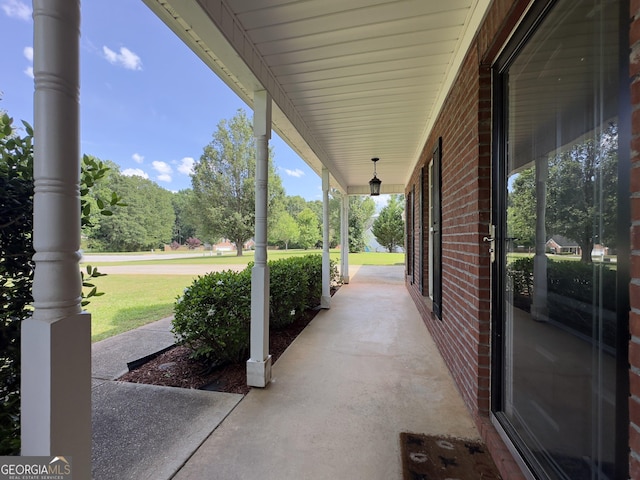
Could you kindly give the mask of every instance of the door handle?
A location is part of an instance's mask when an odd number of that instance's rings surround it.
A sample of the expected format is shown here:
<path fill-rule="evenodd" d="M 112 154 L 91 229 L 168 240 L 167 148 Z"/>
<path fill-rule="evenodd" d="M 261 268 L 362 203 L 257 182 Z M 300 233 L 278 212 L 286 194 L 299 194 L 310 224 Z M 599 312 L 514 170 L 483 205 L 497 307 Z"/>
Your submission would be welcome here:
<path fill-rule="evenodd" d="M 489 228 L 489 236 L 484 236 L 482 240 L 490 244 L 489 247 L 489 251 L 490 255 L 491 263 L 495 263 L 495 225 L 490 225 Z"/>

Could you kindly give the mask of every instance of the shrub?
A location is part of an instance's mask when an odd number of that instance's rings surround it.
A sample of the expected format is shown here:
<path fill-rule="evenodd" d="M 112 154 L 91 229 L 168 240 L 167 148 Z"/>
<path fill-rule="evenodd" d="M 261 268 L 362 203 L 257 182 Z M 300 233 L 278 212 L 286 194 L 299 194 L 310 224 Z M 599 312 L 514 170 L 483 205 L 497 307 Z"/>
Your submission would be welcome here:
<path fill-rule="evenodd" d="M 193 357 L 214 366 L 241 361 L 246 358 L 249 346 L 251 299 L 251 271 L 253 263 L 241 272 L 216 272 L 197 278 L 177 301 L 174 308 L 173 331 L 179 341 L 193 350 Z M 270 328 L 279 329 L 291 324 L 303 314 L 304 310 L 319 305 L 322 289 L 322 257 L 318 255 L 308 255 L 304 257 L 292 257 L 269 262 L 270 276 Z M 331 282 L 337 282 L 337 267 L 331 263 Z"/>
<path fill-rule="evenodd" d="M 23 122 L 25 135 L 21 136 L 13 127 L 13 120 L 6 114 L 0 114 L 0 455 L 18 455 L 20 446 L 20 325 L 31 313 L 33 273 L 34 267 L 32 259 L 34 254 L 32 234 L 33 226 L 33 130 L 28 123 Z M 121 203 L 120 197 L 115 192 L 109 192 L 110 198 L 101 198 L 95 194 L 96 187 L 109 169 L 99 160 L 85 154 L 82 159 L 80 189 L 81 224 L 83 228 L 92 226 L 92 219 L 97 215 L 111 215 L 110 207 Z M 83 291 L 82 306 L 87 306 L 90 297 L 102 295 L 90 281 L 102 275 L 97 270 L 88 265 L 85 272 L 81 272 L 83 285 L 88 291 Z"/>
<path fill-rule="evenodd" d="M 292 257 L 269 262 L 270 276 L 270 328 L 277 329 L 283 328 L 292 323 L 300 316 L 307 306 L 306 301 L 307 293 L 310 277 L 313 273 L 301 268 L 300 258 Z"/>
<path fill-rule="evenodd" d="M 202 241 L 197 238 L 193 237 L 189 237 L 185 242 L 189 249 L 195 249 L 201 246 L 202 246 Z"/>
<path fill-rule="evenodd" d="M 512 282 L 511 288 L 515 297 L 521 299 L 531 299 L 533 292 L 533 257 L 522 257 L 524 258 L 519 258 L 508 264 L 507 269 L 508 274 Z"/>
<path fill-rule="evenodd" d="M 615 311 L 616 270 L 605 264 L 590 264 L 574 261 L 557 261 L 549 260 L 547 264 L 548 291 L 566 297 L 588 304 L 592 304 L 594 291 L 602 290 L 602 306 L 606 309 Z M 513 293 L 516 298 L 527 298 L 531 301 L 533 293 L 533 257 L 524 257 L 513 261 L 508 267 L 508 272 L 513 282 Z"/>
<path fill-rule="evenodd" d="M 605 310 L 616 311 L 616 271 L 605 264 L 588 264 L 583 262 L 567 261 L 554 261 L 549 263 L 548 272 L 548 287 L 549 291 L 589 304 L 594 301 L 594 292 L 602 291 L 602 305 Z"/>
<path fill-rule="evenodd" d="M 20 439 L 19 408 L 20 404 L 20 323 L 30 315 L 29 305 L 32 301 L 31 290 L 33 275 L 32 213 L 33 209 L 33 153 L 31 128 L 25 124 L 27 135 L 22 137 L 14 133 L 11 119 L 5 114 L 0 116 L 0 299 L 0 455 L 19 455 Z"/>
<path fill-rule="evenodd" d="M 297 259 L 300 264 L 300 268 L 308 273 L 307 294 L 305 298 L 305 302 L 306 308 L 315 308 L 320 304 L 322 293 L 322 255 L 307 255 Z M 330 260 L 330 284 L 335 286 L 338 282 L 338 270 L 335 262 Z"/>
<path fill-rule="evenodd" d="M 292 323 L 307 309 L 311 309 L 320 305 L 322 290 L 322 256 L 313 254 L 300 257 L 292 257 L 275 261 L 269 262 L 271 284 L 278 287 L 270 289 L 270 326 L 274 329 L 283 328 Z M 338 270 L 333 260 L 330 264 L 330 281 L 334 286 L 338 280 Z"/>
<path fill-rule="evenodd" d="M 236 362 L 246 359 L 249 343 L 251 292 L 251 277 L 249 268 L 238 273 L 233 271 L 215 272 L 196 278 L 190 287 L 186 288 L 183 296 L 177 299 L 174 308 L 173 332 L 180 342 L 192 349 L 194 358 L 203 361 L 213 366 Z"/>

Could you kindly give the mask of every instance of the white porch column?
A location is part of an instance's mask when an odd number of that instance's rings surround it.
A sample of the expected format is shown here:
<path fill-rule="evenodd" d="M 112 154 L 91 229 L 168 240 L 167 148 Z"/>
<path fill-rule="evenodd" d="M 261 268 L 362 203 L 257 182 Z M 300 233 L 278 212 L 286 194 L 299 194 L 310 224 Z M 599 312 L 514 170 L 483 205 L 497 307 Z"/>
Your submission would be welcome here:
<path fill-rule="evenodd" d="M 343 194 L 341 198 L 341 228 L 340 232 L 341 238 L 341 280 L 343 284 L 349 284 L 349 265 L 348 261 L 349 247 L 349 198 L 347 194 Z"/>
<path fill-rule="evenodd" d="M 271 367 L 272 361 L 269 351 L 269 270 L 267 262 L 267 221 L 268 189 L 268 144 L 271 133 L 271 98 L 267 91 L 254 92 L 254 134 L 256 142 L 255 229 L 255 262 L 252 272 L 251 295 L 251 322 L 250 345 L 250 358 L 247 363 L 247 385 L 257 387 L 266 387 L 271 379 Z"/>
<path fill-rule="evenodd" d="M 546 252 L 546 188 L 548 173 L 548 164 L 546 158 L 539 158 L 536 162 L 535 170 L 536 192 L 536 225 L 535 248 L 533 271 L 533 298 L 531 308 L 531 315 L 534 320 L 539 321 L 548 321 L 548 315 L 547 260 Z"/>
<path fill-rule="evenodd" d="M 81 280 L 79 268 L 80 224 L 79 174 L 80 170 L 79 133 L 79 54 L 80 2 L 76 0 L 33 0 L 34 33 L 34 68 L 35 84 L 34 107 L 34 248 L 35 274 L 33 286 L 34 312 L 22 325 L 21 420 L 22 455 L 59 456 L 71 457 L 74 478 L 91 478 L 91 316 L 81 311 Z"/>
<path fill-rule="evenodd" d="M 322 294 L 320 307 L 324 309 L 329 309 L 331 301 L 330 288 L 330 260 L 329 245 L 330 241 L 329 228 L 329 172 L 327 168 L 322 168 L 322 175 L 323 207 L 323 243 L 322 266 Z"/>

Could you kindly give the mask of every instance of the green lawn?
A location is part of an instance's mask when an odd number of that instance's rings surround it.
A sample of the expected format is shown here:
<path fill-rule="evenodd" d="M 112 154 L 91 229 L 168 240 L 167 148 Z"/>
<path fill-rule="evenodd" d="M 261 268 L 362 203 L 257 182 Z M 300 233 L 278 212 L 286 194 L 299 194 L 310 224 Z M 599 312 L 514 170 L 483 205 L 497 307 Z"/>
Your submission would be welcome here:
<path fill-rule="evenodd" d="M 163 264 L 178 265 L 207 265 L 211 264 L 232 265 L 245 265 L 254 260 L 253 251 L 245 251 L 244 255 L 240 257 L 234 254 L 212 255 L 207 252 L 197 256 L 182 258 L 108 262 L 93 262 L 90 255 L 85 256 L 83 263 L 94 266 L 117 265 L 159 265 Z M 349 254 L 349 264 L 354 265 L 404 265 L 404 253 L 369 252 L 365 253 Z M 322 254 L 322 250 L 268 250 L 269 261 L 294 256 L 302 256 L 312 254 Z M 331 250 L 330 255 L 333 261 L 340 262 L 340 250 Z"/>
<path fill-rule="evenodd" d="M 104 295 L 99 297 L 92 297 L 85 309 L 92 314 L 92 341 L 97 341 L 172 315 L 174 301 L 192 281 L 194 277 L 183 275 L 123 275 L 112 274 L 92 280 L 93 282 Z"/>
<path fill-rule="evenodd" d="M 92 314 L 92 341 L 98 341 L 172 315 L 175 300 L 197 275 L 148 275 L 110 274 L 92 280 L 100 292 L 105 292 L 103 296 L 91 298 L 86 310 Z M 224 264 L 247 264 L 253 260 L 253 252 L 248 252 L 240 258 L 234 255 L 216 256 L 202 256 L 187 258 L 99 263 L 91 262 L 90 256 L 85 263 L 95 266 L 114 265 L 148 265 L 177 264 L 181 265 Z M 359 253 L 349 255 L 349 265 L 404 265 L 404 253 Z M 268 255 L 270 260 L 292 256 L 301 256 L 314 253 L 321 254 L 321 250 L 272 250 Z M 340 252 L 333 249 L 330 253 L 332 259 L 339 264 Z"/>

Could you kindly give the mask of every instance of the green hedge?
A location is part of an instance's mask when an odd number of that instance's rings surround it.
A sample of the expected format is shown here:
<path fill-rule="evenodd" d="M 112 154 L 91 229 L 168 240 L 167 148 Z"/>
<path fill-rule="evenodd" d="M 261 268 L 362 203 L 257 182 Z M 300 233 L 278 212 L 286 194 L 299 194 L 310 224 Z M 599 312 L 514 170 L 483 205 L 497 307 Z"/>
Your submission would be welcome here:
<path fill-rule="evenodd" d="M 228 271 L 211 273 L 197 278 L 176 302 L 174 309 L 173 331 L 179 341 L 193 350 L 193 357 L 213 366 L 243 361 L 247 358 L 249 345 L 251 298 L 251 271 L 253 264 L 241 272 Z M 322 291 L 322 255 L 308 255 L 303 257 L 292 257 L 268 262 L 270 273 L 270 328 L 275 329 L 284 328 L 302 316 L 305 310 L 319 305 Z M 334 285 L 338 278 L 336 265 L 331 262 L 331 280 Z"/>
<path fill-rule="evenodd" d="M 556 261 L 549 259 L 547 265 L 548 291 L 575 300 L 589 304 L 593 303 L 594 287 L 596 292 L 602 289 L 602 304 L 603 308 L 614 311 L 616 310 L 616 270 L 605 264 L 590 264 L 574 261 Z M 512 281 L 514 297 L 522 299 L 532 299 L 533 291 L 533 257 L 525 257 L 516 260 L 509 264 L 507 269 Z"/>
<path fill-rule="evenodd" d="M 591 264 L 573 261 L 556 261 L 549 259 L 547 265 L 547 287 L 548 291 L 547 306 L 550 319 L 588 338 L 593 336 L 594 321 L 592 305 L 597 304 L 600 308 L 595 310 L 599 317 L 599 323 L 604 344 L 613 347 L 615 343 L 616 333 L 616 269 L 606 264 Z M 530 312 L 533 295 L 533 257 L 516 259 L 507 268 L 508 274 L 512 281 L 513 301 L 515 306 Z"/>
<path fill-rule="evenodd" d="M 241 272 L 228 271 L 214 272 L 198 278 L 184 291 L 184 295 L 176 300 L 174 310 L 173 331 L 179 341 L 192 349 L 194 358 L 205 361 L 213 365 L 239 361 L 246 357 L 248 349 L 248 338 L 250 325 L 251 279 L 250 271 L 246 269 Z"/>

